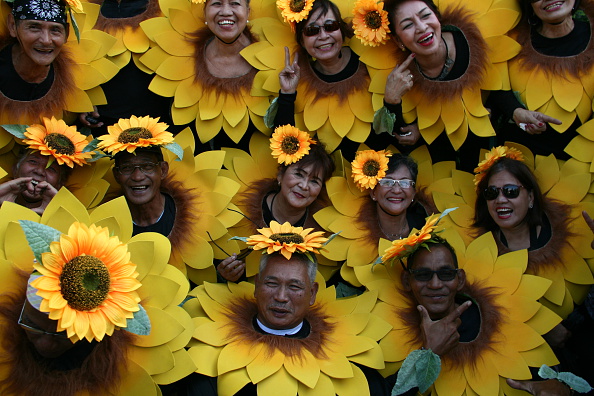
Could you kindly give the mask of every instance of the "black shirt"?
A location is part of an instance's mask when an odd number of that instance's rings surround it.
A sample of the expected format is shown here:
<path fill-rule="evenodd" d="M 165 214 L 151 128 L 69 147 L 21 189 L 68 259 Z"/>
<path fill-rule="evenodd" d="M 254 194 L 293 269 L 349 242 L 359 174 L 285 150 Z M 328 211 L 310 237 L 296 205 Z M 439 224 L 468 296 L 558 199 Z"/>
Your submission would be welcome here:
<path fill-rule="evenodd" d="M 176 212 L 175 204 L 172 197 L 164 193 L 165 199 L 165 204 L 164 211 L 160 219 L 155 223 L 151 225 L 147 226 L 139 226 L 133 223 L 133 235 L 145 232 L 154 232 L 158 233 L 167 237 L 170 234 L 174 224 Z"/>
<path fill-rule="evenodd" d="M 39 99 L 46 95 L 51 88 L 54 80 L 54 67 L 50 64 L 50 69 L 46 78 L 41 83 L 30 83 L 21 78 L 14 67 L 12 57 L 12 44 L 3 48 L 0 52 L 0 90 L 3 95 L 11 99 L 21 101 L 30 101 Z"/>
<path fill-rule="evenodd" d="M 590 25 L 588 23 L 574 19 L 574 29 L 566 36 L 555 38 L 548 38 L 541 35 L 534 29 L 531 30 L 531 41 L 534 49 L 541 54 L 549 56 L 564 57 L 574 56 L 584 51 L 587 47 L 591 38 Z"/>

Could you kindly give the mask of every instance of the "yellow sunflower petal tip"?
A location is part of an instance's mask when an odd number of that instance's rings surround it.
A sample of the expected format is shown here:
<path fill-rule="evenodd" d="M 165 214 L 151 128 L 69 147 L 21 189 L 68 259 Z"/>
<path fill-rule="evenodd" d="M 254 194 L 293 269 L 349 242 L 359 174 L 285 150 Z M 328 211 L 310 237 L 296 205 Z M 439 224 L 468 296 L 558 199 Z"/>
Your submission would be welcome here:
<path fill-rule="evenodd" d="M 309 13 L 313 6 L 313 0 L 277 0 L 276 3 L 277 7 L 281 10 L 281 14 L 286 22 L 292 24 L 297 23 L 307 18 Z"/>
<path fill-rule="evenodd" d="M 475 176 L 474 181 L 474 185 L 478 186 L 490 168 L 501 158 L 506 157 L 514 160 L 521 161 L 525 161 L 522 152 L 512 147 L 502 146 L 498 146 L 490 150 L 485 156 L 485 160 L 481 161 L 478 165 L 474 170 Z"/>
<path fill-rule="evenodd" d="M 92 152 L 82 152 L 88 143 L 85 136 L 78 132 L 75 126 L 69 126 L 62 120 L 58 120 L 54 117 L 50 118 L 43 117 L 43 121 L 44 125 L 36 124 L 29 126 L 24 133 L 26 138 L 22 141 L 34 150 L 38 150 L 43 155 L 53 156 L 60 165 L 65 164 L 72 168 L 74 164 L 83 165 L 87 163 L 85 159 L 92 158 Z"/>
<path fill-rule="evenodd" d="M 270 147 L 272 151 L 272 156 L 277 159 L 280 164 L 289 165 L 298 161 L 304 156 L 308 154 L 310 149 L 310 144 L 316 144 L 316 141 L 312 139 L 308 133 L 301 131 L 297 128 L 290 125 L 276 127 L 275 131 L 270 139 Z"/>
<path fill-rule="evenodd" d="M 388 167 L 389 157 L 392 155 L 390 151 L 386 150 L 375 151 L 373 150 L 365 150 L 356 152 L 356 156 L 352 164 L 352 176 L 356 184 L 361 191 L 374 188 L 380 179 L 385 178 Z"/>
<path fill-rule="evenodd" d="M 273 220 L 268 228 L 257 229 L 260 233 L 247 238 L 246 243 L 255 250 L 266 249 L 266 254 L 271 254 L 275 252 L 281 253 L 285 258 L 289 259 L 293 253 L 318 253 L 318 248 L 321 248 L 329 239 L 324 237 L 322 232 L 311 232 L 313 228 L 304 229 L 301 227 L 294 227 L 288 222 L 281 224 Z"/>
<path fill-rule="evenodd" d="M 383 1 L 369 0 L 357 0 L 354 6 L 352 23 L 356 37 L 359 38 L 364 45 L 373 46 L 378 46 L 384 44 L 388 38 L 387 34 L 390 33 L 388 18 L 388 14 L 383 8 L 384 4 Z"/>
<path fill-rule="evenodd" d="M 78 13 L 82 13 L 83 11 L 83 9 L 82 4 L 80 0 L 66 0 L 66 2 L 71 9 L 75 12 Z"/>
<path fill-rule="evenodd" d="M 153 146 L 161 146 L 172 143 L 174 140 L 173 134 L 167 131 L 168 125 L 162 122 L 159 122 L 159 118 L 153 118 L 149 116 L 141 117 L 133 116 L 128 119 L 121 119 L 115 124 L 108 127 L 108 134 L 99 137 L 100 142 L 98 143 L 97 147 L 113 155 L 125 150 L 131 153 L 137 148 Z"/>

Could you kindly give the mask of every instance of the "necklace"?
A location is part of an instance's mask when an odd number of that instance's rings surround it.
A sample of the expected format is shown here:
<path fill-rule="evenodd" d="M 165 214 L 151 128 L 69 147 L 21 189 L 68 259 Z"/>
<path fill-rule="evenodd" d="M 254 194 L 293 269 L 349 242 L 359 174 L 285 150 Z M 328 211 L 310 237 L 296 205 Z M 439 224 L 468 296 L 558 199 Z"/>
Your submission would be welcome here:
<path fill-rule="evenodd" d="M 449 57 L 449 48 L 446 41 L 442 34 L 441 38 L 445 46 L 446 50 L 444 65 L 440 73 L 437 77 L 433 78 L 428 76 L 424 74 L 416 59 L 415 58 L 415 63 L 420 73 L 426 78 L 430 80 L 437 81 L 442 81 L 447 75 L 451 69 L 455 62 L 454 60 Z"/>
<path fill-rule="evenodd" d="M 295 224 L 291 224 L 295 227 L 299 227 L 303 226 L 308 215 L 308 209 L 310 208 L 306 208 L 304 214 Z M 273 205 L 278 193 L 275 193 L 271 200 L 269 210 L 270 210 L 270 214 L 273 220 L 278 221 L 275 217 L 273 211 Z"/>
<path fill-rule="evenodd" d="M 400 231 L 400 233 L 387 233 L 383 228 L 378 218 L 378 223 L 379 227 L 383 234 L 387 236 L 389 240 L 402 239 L 408 224 L 405 222 Z"/>

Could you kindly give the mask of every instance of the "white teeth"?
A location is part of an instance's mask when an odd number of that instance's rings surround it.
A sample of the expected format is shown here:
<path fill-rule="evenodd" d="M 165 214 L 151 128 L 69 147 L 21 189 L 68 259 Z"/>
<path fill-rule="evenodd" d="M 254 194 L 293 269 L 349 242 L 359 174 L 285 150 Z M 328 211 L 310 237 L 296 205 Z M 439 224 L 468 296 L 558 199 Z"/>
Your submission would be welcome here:
<path fill-rule="evenodd" d="M 233 25 L 234 23 L 233 21 L 225 20 L 221 21 L 219 21 L 218 24 L 221 25 Z"/>
<path fill-rule="evenodd" d="M 547 10 L 561 5 L 563 3 L 561 2 L 557 2 L 553 3 L 545 7 L 545 10 Z"/>
<path fill-rule="evenodd" d="M 512 209 L 507 208 L 503 208 L 501 209 L 497 209 L 497 213 L 500 214 L 508 214 L 512 212 Z"/>
<path fill-rule="evenodd" d="M 148 186 L 138 186 L 134 187 L 131 187 L 131 189 L 135 191 L 139 191 L 144 190 L 148 188 Z"/>
<path fill-rule="evenodd" d="M 332 44 L 328 43 L 330 44 L 325 44 L 317 47 L 320 49 L 324 49 L 328 48 L 332 46 Z"/>
<path fill-rule="evenodd" d="M 420 43 L 428 41 L 433 38 L 433 34 L 431 34 L 422 39 L 418 41 Z"/>

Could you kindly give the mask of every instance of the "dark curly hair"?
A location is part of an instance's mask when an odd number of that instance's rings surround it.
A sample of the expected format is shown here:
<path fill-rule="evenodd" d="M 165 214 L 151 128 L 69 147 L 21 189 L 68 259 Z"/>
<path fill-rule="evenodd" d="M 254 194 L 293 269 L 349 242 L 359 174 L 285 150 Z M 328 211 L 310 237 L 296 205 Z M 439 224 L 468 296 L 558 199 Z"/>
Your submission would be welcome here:
<path fill-rule="evenodd" d="M 303 47 L 303 30 L 308 24 L 311 17 L 317 10 L 321 10 L 320 16 L 328 13 L 328 11 L 332 11 L 336 17 L 340 27 L 341 34 L 343 39 L 352 37 L 354 34 L 352 27 L 343 21 L 340 11 L 336 5 L 331 0 L 315 0 L 307 18 L 297 23 L 295 27 L 295 37 L 300 46 Z"/>

